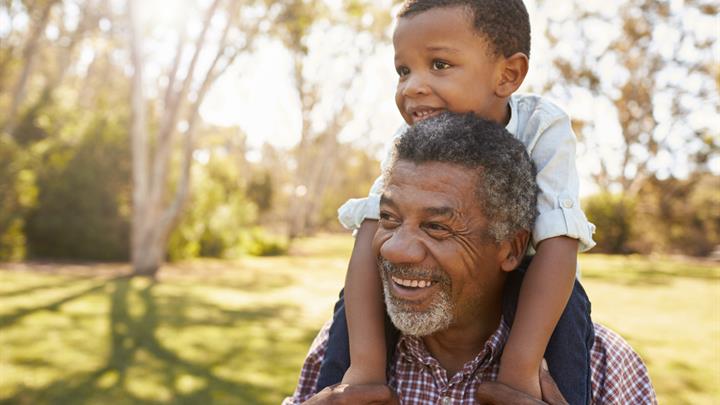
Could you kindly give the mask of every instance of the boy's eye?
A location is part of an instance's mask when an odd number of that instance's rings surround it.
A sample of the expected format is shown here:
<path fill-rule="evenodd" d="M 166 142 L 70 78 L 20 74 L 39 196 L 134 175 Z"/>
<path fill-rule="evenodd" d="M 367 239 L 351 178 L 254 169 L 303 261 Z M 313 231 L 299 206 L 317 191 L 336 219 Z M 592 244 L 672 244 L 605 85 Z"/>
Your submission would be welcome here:
<path fill-rule="evenodd" d="M 400 77 L 404 76 L 410 73 L 410 70 L 405 66 L 399 66 L 397 68 L 396 66 L 396 71 Z"/>
<path fill-rule="evenodd" d="M 436 70 L 441 70 L 446 69 L 450 67 L 450 64 L 440 60 L 434 60 L 432 63 L 432 68 Z"/>

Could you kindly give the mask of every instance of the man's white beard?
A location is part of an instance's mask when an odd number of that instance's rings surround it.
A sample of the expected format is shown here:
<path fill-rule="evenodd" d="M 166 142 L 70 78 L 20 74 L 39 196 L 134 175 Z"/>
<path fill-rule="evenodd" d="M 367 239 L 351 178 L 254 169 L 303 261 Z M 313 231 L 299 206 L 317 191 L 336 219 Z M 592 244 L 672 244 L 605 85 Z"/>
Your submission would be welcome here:
<path fill-rule="evenodd" d="M 383 259 L 379 259 L 380 269 L 387 311 L 392 322 L 403 334 L 414 336 L 426 336 L 438 331 L 446 329 L 453 323 L 453 306 L 450 296 L 450 281 L 446 274 L 440 270 L 431 270 L 409 266 L 397 266 Z M 399 277 L 410 278 L 420 278 L 427 277 L 429 271 L 435 274 L 442 273 L 438 281 L 440 289 L 427 309 L 423 311 L 419 311 L 406 304 L 403 300 L 394 298 L 390 290 L 388 272 Z"/>

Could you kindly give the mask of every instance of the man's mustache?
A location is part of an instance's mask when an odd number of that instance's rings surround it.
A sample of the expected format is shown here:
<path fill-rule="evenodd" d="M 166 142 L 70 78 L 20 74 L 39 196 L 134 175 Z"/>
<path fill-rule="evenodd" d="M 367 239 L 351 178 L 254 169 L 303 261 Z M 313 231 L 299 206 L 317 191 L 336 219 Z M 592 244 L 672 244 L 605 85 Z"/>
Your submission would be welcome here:
<path fill-rule="evenodd" d="M 450 279 L 446 272 L 439 268 L 433 267 L 421 266 L 405 264 L 395 264 L 387 260 L 380 256 L 378 256 L 378 265 L 381 270 L 389 276 L 394 276 L 399 278 L 414 279 L 420 279 L 429 280 L 446 284 L 450 284 Z"/>

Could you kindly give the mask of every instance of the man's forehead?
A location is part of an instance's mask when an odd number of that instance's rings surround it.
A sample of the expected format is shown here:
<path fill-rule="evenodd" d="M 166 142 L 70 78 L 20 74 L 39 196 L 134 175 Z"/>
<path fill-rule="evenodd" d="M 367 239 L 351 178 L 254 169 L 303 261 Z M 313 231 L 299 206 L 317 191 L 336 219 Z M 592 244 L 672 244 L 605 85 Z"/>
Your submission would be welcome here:
<path fill-rule="evenodd" d="M 477 171 L 460 164 L 455 163 L 431 161 L 418 163 L 409 160 L 399 159 L 393 163 L 388 173 L 387 184 L 393 183 L 413 183 L 419 180 L 426 180 L 428 187 L 434 184 L 455 184 L 463 183 L 475 185 L 477 178 Z"/>
<path fill-rule="evenodd" d="M 422 205 L 429 210 L 445 210 L 449 207 L 461 208 L 475 202 L 477 179 L 477 174 L 473 170 L 458 164 L 442 162 L 430 162 L 416 163 L 405 160 L 397 160 L 391 168 L 386 178 L 385 199 L 394 201 L 400 198 L 417 197 L 414 202 Z"/>

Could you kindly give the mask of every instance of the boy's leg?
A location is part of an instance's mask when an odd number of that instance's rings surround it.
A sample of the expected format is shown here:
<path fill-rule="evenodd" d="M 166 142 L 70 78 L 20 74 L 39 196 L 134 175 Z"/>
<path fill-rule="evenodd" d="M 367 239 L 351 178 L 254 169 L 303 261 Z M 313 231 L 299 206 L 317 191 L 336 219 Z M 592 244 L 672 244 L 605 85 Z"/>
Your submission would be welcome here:
<path fill-rule="evenodd" d="M 334 309 L 333 320 L 329 333 L 328 344 L 325 355 L 322 362 L 316 390 L 317 393 L 328 386 L 336 384 L 341 382 L 345 373 L 348 369 L 350 365 L 349 338 L 344 303 L 344 291 L 340 290 L 339 299 L 335 305 Z M 387 367 L 390 367 L 394 352 L 399 336 L 399 332 L 394 326 L 386 313 L 385 320 L 385 330 L 387 349 Z"/>
<path fill-rule="evenodd" d="M 591 400 L 590 359 L 590 353 L 594 340 L 594 328 L 590 316 L 591 308 L 589 300 L 580 283 L 576 280 L 568 303 L 550 339 L 545 355 L 551 374 L 568 403 L 572 405 L 589 404 Z M 503 315 L 507 324 L 512 325 L 517 304 L 520 288 L 531 258 L 527 257 L 519 268 L 508 275 L 505 288 L 503 307 Z"/>
<path fill-rule="evenodd" d="M 340 290 L 339 298 L 334 308 L 333 321 L 329 333 L 327 349 L 322 362 L 317 384 L 316 393 L 327 387 L 341 382 L 344 375 L 350 364 L 349 338 L 344 306 L 344 290 Z"/>

